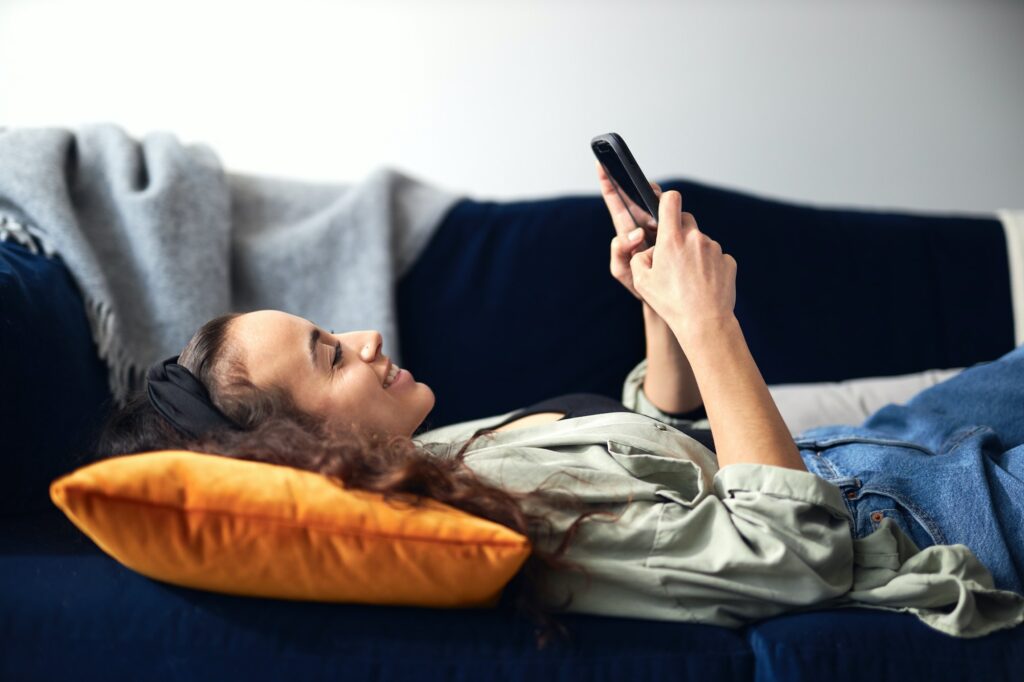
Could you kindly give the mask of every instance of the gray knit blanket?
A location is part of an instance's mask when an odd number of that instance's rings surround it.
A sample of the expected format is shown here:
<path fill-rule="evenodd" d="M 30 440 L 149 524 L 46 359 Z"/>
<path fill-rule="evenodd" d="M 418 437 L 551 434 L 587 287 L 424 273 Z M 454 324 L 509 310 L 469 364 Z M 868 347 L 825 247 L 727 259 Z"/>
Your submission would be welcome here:
<path fill-rule="evenodd" d="M 184 145 L 170 132 L 153 132 L 136 141 L 116 124 L 100 123 L 76 128 L 0 128 L 0 240 L 15 240 L 34 249 L 36 242 L 48 256 L 59 255 L 80 289 L 98 353 L 108 366 L 111 392 L 120 404 L 142 381 L 149 364 L 179 352 L 202 323 L 225 312 L 276 308 L 301 316 L 330 330 L 378 329 L 383 337 L 383 352 L 401 364 L 394 296 L 395 283 L 417 259 L 449 208 L 460 198 L 389 168 L 378 168 L 362 181 L 352 184 L 314 183 L 225 171 L 215 151 L 203 144 Z"/>

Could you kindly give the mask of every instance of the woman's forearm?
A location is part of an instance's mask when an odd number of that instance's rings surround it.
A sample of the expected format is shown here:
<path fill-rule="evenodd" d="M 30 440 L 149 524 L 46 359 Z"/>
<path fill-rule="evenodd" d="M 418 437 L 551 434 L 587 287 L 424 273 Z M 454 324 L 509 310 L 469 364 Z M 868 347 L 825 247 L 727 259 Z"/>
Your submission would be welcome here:
<path fill-rule="evenodd" d="M 643 306 L 644 314 L 648 365 L 643 387 L 644 392 L 650 402 L 663 411 L 671 413 L 684 413 L 695 409 L 701 405 L 702 401 L 701 393 L 689 362 L 678 341 L 675 334 L 666 322 L 645 302 Z"/>
<path fill-rule="evenodd" d="M 806 467 L 745 341 L 737 319 L 733 316 L 725 320 L 696 329 L 676 330 L 677 339 L 686 353 L 701 391 L 714 439 L 716 453 L 720 468 L 735 463 L 759 463 L 807 471 Z"/>

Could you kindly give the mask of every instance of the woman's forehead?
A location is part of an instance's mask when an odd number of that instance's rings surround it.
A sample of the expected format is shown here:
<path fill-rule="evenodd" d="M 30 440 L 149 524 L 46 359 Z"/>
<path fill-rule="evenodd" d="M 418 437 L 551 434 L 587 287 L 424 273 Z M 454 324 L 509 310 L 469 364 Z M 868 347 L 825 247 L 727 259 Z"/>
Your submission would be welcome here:
<path fill-rule="evenodd" d="M 281 311 L 273 310 L 262 310 L 243 314 L 236 319 L 238 330 L 241 334 L 251 339 L 272 339 L 283 340 L 287 337 L 292 336 L 298 337 L 304 334 L 308 336 L 309 330 L 314 327 L 310 322 L 298 316 Z"/>
<path fill-rule="evenodd" d="M 286 373 L 301 372 L 304 365 L 310 365 L 308 338 L 314 325 L 300 317 L 279 311 L 256 311 L 236 318 L 233 331 L 242 352 L 242 360 L 248 369 L 252 380 L 259 384 L 259 377 L 279 379 Z"/>

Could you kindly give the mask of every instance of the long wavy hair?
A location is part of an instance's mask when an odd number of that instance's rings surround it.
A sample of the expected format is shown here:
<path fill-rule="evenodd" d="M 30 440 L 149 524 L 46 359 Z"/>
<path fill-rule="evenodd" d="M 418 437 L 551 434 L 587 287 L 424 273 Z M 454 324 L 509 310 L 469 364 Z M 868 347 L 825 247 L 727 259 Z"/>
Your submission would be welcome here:
<path fill-rule="evenodd" d="M 594 509 L 567 491 L 540 486 L 529 492 L 509 491 L 481 480 L 464 463 L 465 452 L 474 441 L 492 430 L 479 431 L 452 457 L 440 457 L 410 437 L 383 435 L 361 429 L 357 424 L 328 423 L 299 410 L 285 390 L 253 385 L 229 340 L 230 323 L 241 313 L 232 313 L 212 319 L 198 330 L 181 353 L 178 362 L 188 369 L 208 388 L 213 403 L 243 429 L 213 431 L 197 439 L 188 438 L 166 421 L 150 403 L 143 387 L 109 415 L 96 440 L 92 456 L 94 460 L 154 450 L 179 449 L 294 467 L 338 478 L 348 488 L 382 493 L 385 500 L 398 499 L 418 506 L 426 497 L 500 524 L 528 537 L 533 545 L 528 559 L 503 591 L 498 607 L 510 607 L 534 621 L 537 647 L 542 650 L 553 638 L 568 639 L 568 630 L 550 614 L 565 611 L 572 603 L 572 594 L 558 606 L 543 606 L 541 582 L 547 570 L 575 571 L 583 574 L 589 587 L 590 577 L 582 566 L 563 558 L 582 522 L 595 515 L 619 518 L 607 510 Z M 541 547 L 552 535 L 552 525 L 543 507 L 580 513 L 564 533 L 558 546 L 550 553 Z M 536 502 L 543 506 L 539 513 L 529 511 Z"/>

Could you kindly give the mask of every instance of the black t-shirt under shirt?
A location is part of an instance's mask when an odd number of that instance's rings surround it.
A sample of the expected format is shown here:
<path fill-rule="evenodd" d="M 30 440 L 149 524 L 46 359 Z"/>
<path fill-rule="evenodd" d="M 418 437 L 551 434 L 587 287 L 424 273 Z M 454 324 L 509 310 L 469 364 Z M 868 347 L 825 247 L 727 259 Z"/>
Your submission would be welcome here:
<path fill-rule="evenodd" d="M 600 394 L 590 393 L 571 393 L 544 400 L 515 412 L 500 423 L 486 429 L 479 429 L 477 433 L 499 427 L 528 415 L 545 412 L 565 412 L 564 416 L 558 420 L 590 415 L 617 412 L 636 412 L 626 407 L 619 401 Z M 715 452 L 711 429 L 682 427 L 674 427 L 700 442 L 713 452 Z M 683 414 L 666 413 L 675 418 L 695 421 L 708 418 L 705 409 L 702 405 L 694 410 Z"/>

